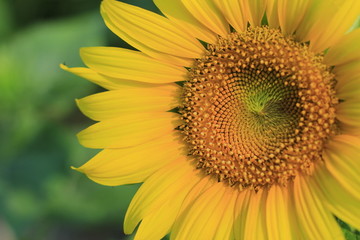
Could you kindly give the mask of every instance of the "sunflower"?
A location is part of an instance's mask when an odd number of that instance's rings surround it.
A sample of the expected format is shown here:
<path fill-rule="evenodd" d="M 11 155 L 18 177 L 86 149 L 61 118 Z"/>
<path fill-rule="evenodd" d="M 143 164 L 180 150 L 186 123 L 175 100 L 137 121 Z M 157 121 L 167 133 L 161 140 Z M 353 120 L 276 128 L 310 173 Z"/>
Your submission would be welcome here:
<path fill-rule="evenodd" d="M 111 31 L 138 50 L 131 50 L 113 47 L 93 47 L 81 49 L 81 57 L 88 68 L 69 68 L 63 65 L 63 69 L 87 79 L 109 90 L 77 100 L 78 106 L 85 115 L 99 122 L 78 133 L 79 140 L 85 147 L 104 149 L 88 162 L 76 169 L 97 183 L 113 186 L 143 182 L 133 199 L 125 216 L 124 231 L 129 235 L 137 228 L 135 239 L 160 239 L 170 232 L 170 239 L 247 239 L 344 239 L 343 233 L 336 220 L 336 216 L 360 230 L 360 137 L 360 29 L 349 31 L 360 13 L 360 1 L 296 0 L 153 0 L 163 16 L 116 0 L 104 0 L 101 5 L 101 12 L 106 24 Z"/>

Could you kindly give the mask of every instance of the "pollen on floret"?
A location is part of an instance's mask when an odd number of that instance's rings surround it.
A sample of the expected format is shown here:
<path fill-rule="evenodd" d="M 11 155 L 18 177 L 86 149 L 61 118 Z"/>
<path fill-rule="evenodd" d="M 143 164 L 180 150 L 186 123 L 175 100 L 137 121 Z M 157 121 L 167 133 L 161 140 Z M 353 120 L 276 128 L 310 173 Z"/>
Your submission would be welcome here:
<path fill-rule="evenodd" d="M 323 58 L 310 52 L 306 46 L 282 35 L 279 30 L 262 27 L 250 27 L 247 31 L 240 33 L 232 33 L 226 38 L 219 38 L 218 43 L 208 46 L 208 53 L 196 62 L 191 70 L 189 78 L 183 89 L 183 103 L 180 110 L 184 124 L 180 127 L 190 148 L 189 152 L 199 168 L 221 181 L 225 181 L 233 186 L 239 186 L 243 189 L 249 187 L 256 189 L 277 183 L 284 185 L 299 172 L 309 173 L 314 163 L 322 160 L 322 149 L 327 139 L 337 131 L 335 120 L 335 106 L 337 102 L 334 90 L 335 81 L 328 68 L 322 63 Z"/>

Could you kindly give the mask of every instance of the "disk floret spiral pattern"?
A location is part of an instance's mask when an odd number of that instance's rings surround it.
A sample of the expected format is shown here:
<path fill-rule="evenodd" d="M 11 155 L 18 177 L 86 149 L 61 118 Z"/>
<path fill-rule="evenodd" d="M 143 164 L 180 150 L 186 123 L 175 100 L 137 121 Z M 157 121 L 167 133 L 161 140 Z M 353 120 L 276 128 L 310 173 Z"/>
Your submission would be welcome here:
<path fill-rule="evenodd" d="M 335 113 L 334 106 L 338 103 L 334 89 L 335 81 L 327 66 L 322 63 L 323 58 L 310 52 L 305 44 L 299 44 L 289 37 L 283 36 L 279 30 L 262 27 L 249 28 L 243 33 L 232 33 L 226 38 L 220 38 L 217 44 L 208 46 L 208 53 L 202 58 L 197 60 L 183 89 L 183 104 L 180 110 L 184 123 L 180 128 L 184 133 L 186 141 L 190 147 L 189 153 L 194 159 L 198 166 L 208 174 L 214 175 L 220 181 L 225 181 L 242 189 L 250 187 L 256 189 L 277 183 L 283 185 L 295 177 L 298 171 L 310 174 L 314 163 L 322 160 L 322 149 L 329 136 L 336 134 Z"/>

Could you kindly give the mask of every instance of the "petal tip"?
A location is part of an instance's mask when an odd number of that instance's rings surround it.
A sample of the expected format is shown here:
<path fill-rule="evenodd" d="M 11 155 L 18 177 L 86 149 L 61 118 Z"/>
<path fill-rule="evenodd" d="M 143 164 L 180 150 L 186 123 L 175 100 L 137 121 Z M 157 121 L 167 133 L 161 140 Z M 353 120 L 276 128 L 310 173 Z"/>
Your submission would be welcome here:
<path fill-rule="evenodd" d="M 62 70 L 69 71 L 69 67 L 67 66 L 63 63 L 59 64 L 59 66 Z"/>
<path fill-rule="evenodd" d="M 73 170 L 83 173 L 85 172 L 80 168 L 82 167 L 77 168 L 73 166 L 69 167 Z"/>
<path fill-rule="evenodd" d="M 74 100 L 78 108 L 80 108 L 80 100 L 76 98 L 75 100 Z"/>

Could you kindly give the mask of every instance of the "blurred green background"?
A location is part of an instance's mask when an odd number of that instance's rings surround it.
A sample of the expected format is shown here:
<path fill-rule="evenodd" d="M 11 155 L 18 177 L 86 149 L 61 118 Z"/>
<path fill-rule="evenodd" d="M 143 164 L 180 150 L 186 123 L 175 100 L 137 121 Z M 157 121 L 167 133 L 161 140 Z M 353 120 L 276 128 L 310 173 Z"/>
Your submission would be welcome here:
<path fill-rule="evenodd" d="M 86 149 L 77 142 L 76 133 L 93 123 L 82 115 L 76 107 L 74 99 L 104 90 L 93 84 L 59 69 L 59 63 L 65 63 L 70 67 L 83 66 L 79 56 L 79 48 L 89 46 L 128 46 L 109 31 L 105 26 L 99 12 L 100 0 L 0 0 L 0 156 L 0 240 L 83 239 L 92 240 L 131 239 L 123 235 L 122 222 L 127 207 L 138 186 L 107 187 L 96 184 L 80 173 L 70 169 L 70 166 L 79 166 L 96 154 L 97 150 Z M 152 2 L 147 0 L 131 0 L 132 4 L 140 5 L 145 8 L 156 11 Z"/>
<path fill-rule="evenodd" d="M 81 174 L 70 169 L 70 166 L 80 166 L 93 156 L 97 151 L 80 146 L 76 138 L 76 133 L 93 123 L 82 115 L 76 107 L 74 99 L 104 90 L 95 85 L 61 70 L 58 64 L 65 63 L 71 67 L 83 65 L 79 57 L 79 48 L 89 46 L 108 46 L 131 47 L 119 39 L 106 28 L 99 13 L 100 0 L 0 0 L 0 157 L 0 240 L 109 240 L 132 239 L 132 236 L 124 236 L 122 230 L 122 222 L 127 207 L 138 186 L 106 187 L 94 183 Z M 157 12 L 151 0 L 127 0 L 126 2 Z M 348 239 L 359 239 L 354 230 L 339 220 Z"/>

